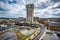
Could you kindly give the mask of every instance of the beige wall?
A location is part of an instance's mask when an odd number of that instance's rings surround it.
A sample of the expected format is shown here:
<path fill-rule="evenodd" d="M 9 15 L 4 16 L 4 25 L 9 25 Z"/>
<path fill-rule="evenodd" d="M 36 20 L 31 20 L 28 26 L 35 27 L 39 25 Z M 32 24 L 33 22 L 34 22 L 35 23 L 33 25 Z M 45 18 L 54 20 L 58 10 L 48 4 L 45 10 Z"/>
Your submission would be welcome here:
<path fill-rule="evenodd" d="M 34 4 L 29 4 L 27 5 L 26 6 L 26 14 L 27 12 L 26 16 L 27 14 L 26 18 L 26 22 L 32 23 L 33 21 L 33 15 L 34 11 L 33 13 L 34 9 Z"/>

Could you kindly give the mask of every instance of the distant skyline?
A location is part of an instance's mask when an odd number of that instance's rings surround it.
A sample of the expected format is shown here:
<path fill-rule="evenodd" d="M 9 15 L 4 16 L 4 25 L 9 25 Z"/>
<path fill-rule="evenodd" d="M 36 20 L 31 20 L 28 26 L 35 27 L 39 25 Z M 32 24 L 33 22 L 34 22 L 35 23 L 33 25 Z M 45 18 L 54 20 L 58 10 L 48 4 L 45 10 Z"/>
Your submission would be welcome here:
<path fill-rule="evenodd" d="M 28 4 L 34 4 L 34 17 L 47 18 L 60 18 L 60 0 L 0 0 L 0 17 L 11 18 L 25 17 L 26 17 L 26 10 L 25 5 Z"/>

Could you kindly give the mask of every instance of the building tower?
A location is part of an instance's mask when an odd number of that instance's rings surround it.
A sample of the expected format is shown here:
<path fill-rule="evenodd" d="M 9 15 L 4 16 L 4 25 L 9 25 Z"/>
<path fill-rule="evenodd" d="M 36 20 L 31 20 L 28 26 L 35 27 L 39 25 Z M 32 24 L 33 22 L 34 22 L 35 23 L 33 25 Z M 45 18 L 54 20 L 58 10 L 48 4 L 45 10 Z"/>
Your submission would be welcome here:
<path fill-rule="evenodd" d="M 34 8 L 34 4 L 27 4 L 26 7 L 26 14 L 27 12 L 26 16 L 27 14 L 26 21 L 26 22 L 31 23 L 33 23 L 33 16 Z"/>

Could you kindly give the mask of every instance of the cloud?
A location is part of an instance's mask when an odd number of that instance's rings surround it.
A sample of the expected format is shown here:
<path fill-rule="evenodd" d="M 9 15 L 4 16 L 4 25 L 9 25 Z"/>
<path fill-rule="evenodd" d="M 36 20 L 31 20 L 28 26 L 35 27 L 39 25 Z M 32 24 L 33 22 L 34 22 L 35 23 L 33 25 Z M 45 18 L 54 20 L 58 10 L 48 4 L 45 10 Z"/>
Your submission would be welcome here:
<path fill-rule="evenodd" d="M 40 14 L 41 12 L 40 16 L 40 18 L 42 14 L 42 16 L 47 15 L 44 17 L 53 17 L 52 14 L 59 14 L 60 13 L 60 9 L 56 8 L 57 7 L 60 5 L 60 3 L 58 2 L 53 5 L 51 5 L 44 9 L 42 9 L 42 12 L 40 9 Z M 54 8 L 56 9 L 53 9 Z"/>
<path fill-rule="evenodd" d="M 56 17 L 57 13 L 58 15 L 60 12 L 60 5 L 59 7 L 60 3 L 60 0 L 0 0 L 0 17 L 22 17 L 26 17 L 26 7 L 25 9 L 26 4 L 29 4 L 34 3 L 34 16 L 42 18 L 41 17 L 43 18 L 44 16 L 45 18 L 50 17 Z M 55 14 L 56 14 L 56 15 L 52 15 Z M 4 16 L 4 15 L 5 15 L 6 16 Z"/>
<path fill-rule="evenodd" d="M 19 4 L 6 4 L 6 3 L 0 1 L 0 4 L 1 6 L 0 6 L 0 14 L 1 14 L 1 16 L 4 16 L 5 17 L 6 16 L 6 17 L 13 17 L 13 16 L 16 17 L 14 16 L 15 14 L 25 14 L 25 6 L 24 5 L 19 5 Z M 5 16 L 3 14 L 5 14 Z M 5 10 L 7 10 L 5 11 Z M 10 14 L 8 15 L 8 14 Z M 17 17 L 19 17 L 17 16 Z M 10 16 L 9 16 L 10 15 Z M 21 15 L 20 15 L 21 16 Z"/>
<path fill-rule="evenodd" d="M 60 2 L 60 0 L 50 0 L 55 3 Z"/>

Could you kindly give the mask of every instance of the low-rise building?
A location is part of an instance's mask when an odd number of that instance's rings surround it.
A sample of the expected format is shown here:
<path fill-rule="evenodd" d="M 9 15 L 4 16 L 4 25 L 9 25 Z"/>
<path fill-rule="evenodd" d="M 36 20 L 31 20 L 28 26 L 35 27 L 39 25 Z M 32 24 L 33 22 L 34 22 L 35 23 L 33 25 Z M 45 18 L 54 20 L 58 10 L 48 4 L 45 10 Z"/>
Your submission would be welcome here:
<path fill-rule="evenodd" d="M 50 21 L 48 18 L 48 21 L 45 21 L 45 26 L 46 26 L 48 30 L 50 30 L 55 31 L 53 32 L 57 34 L 60 35 L 60 21 L 57 20 L 60 20 L 60 19 L 56 19 L 54 20 L 50 19 Z M 60 36 L 59 35 L 59 37 L 60 37 Z"/>

